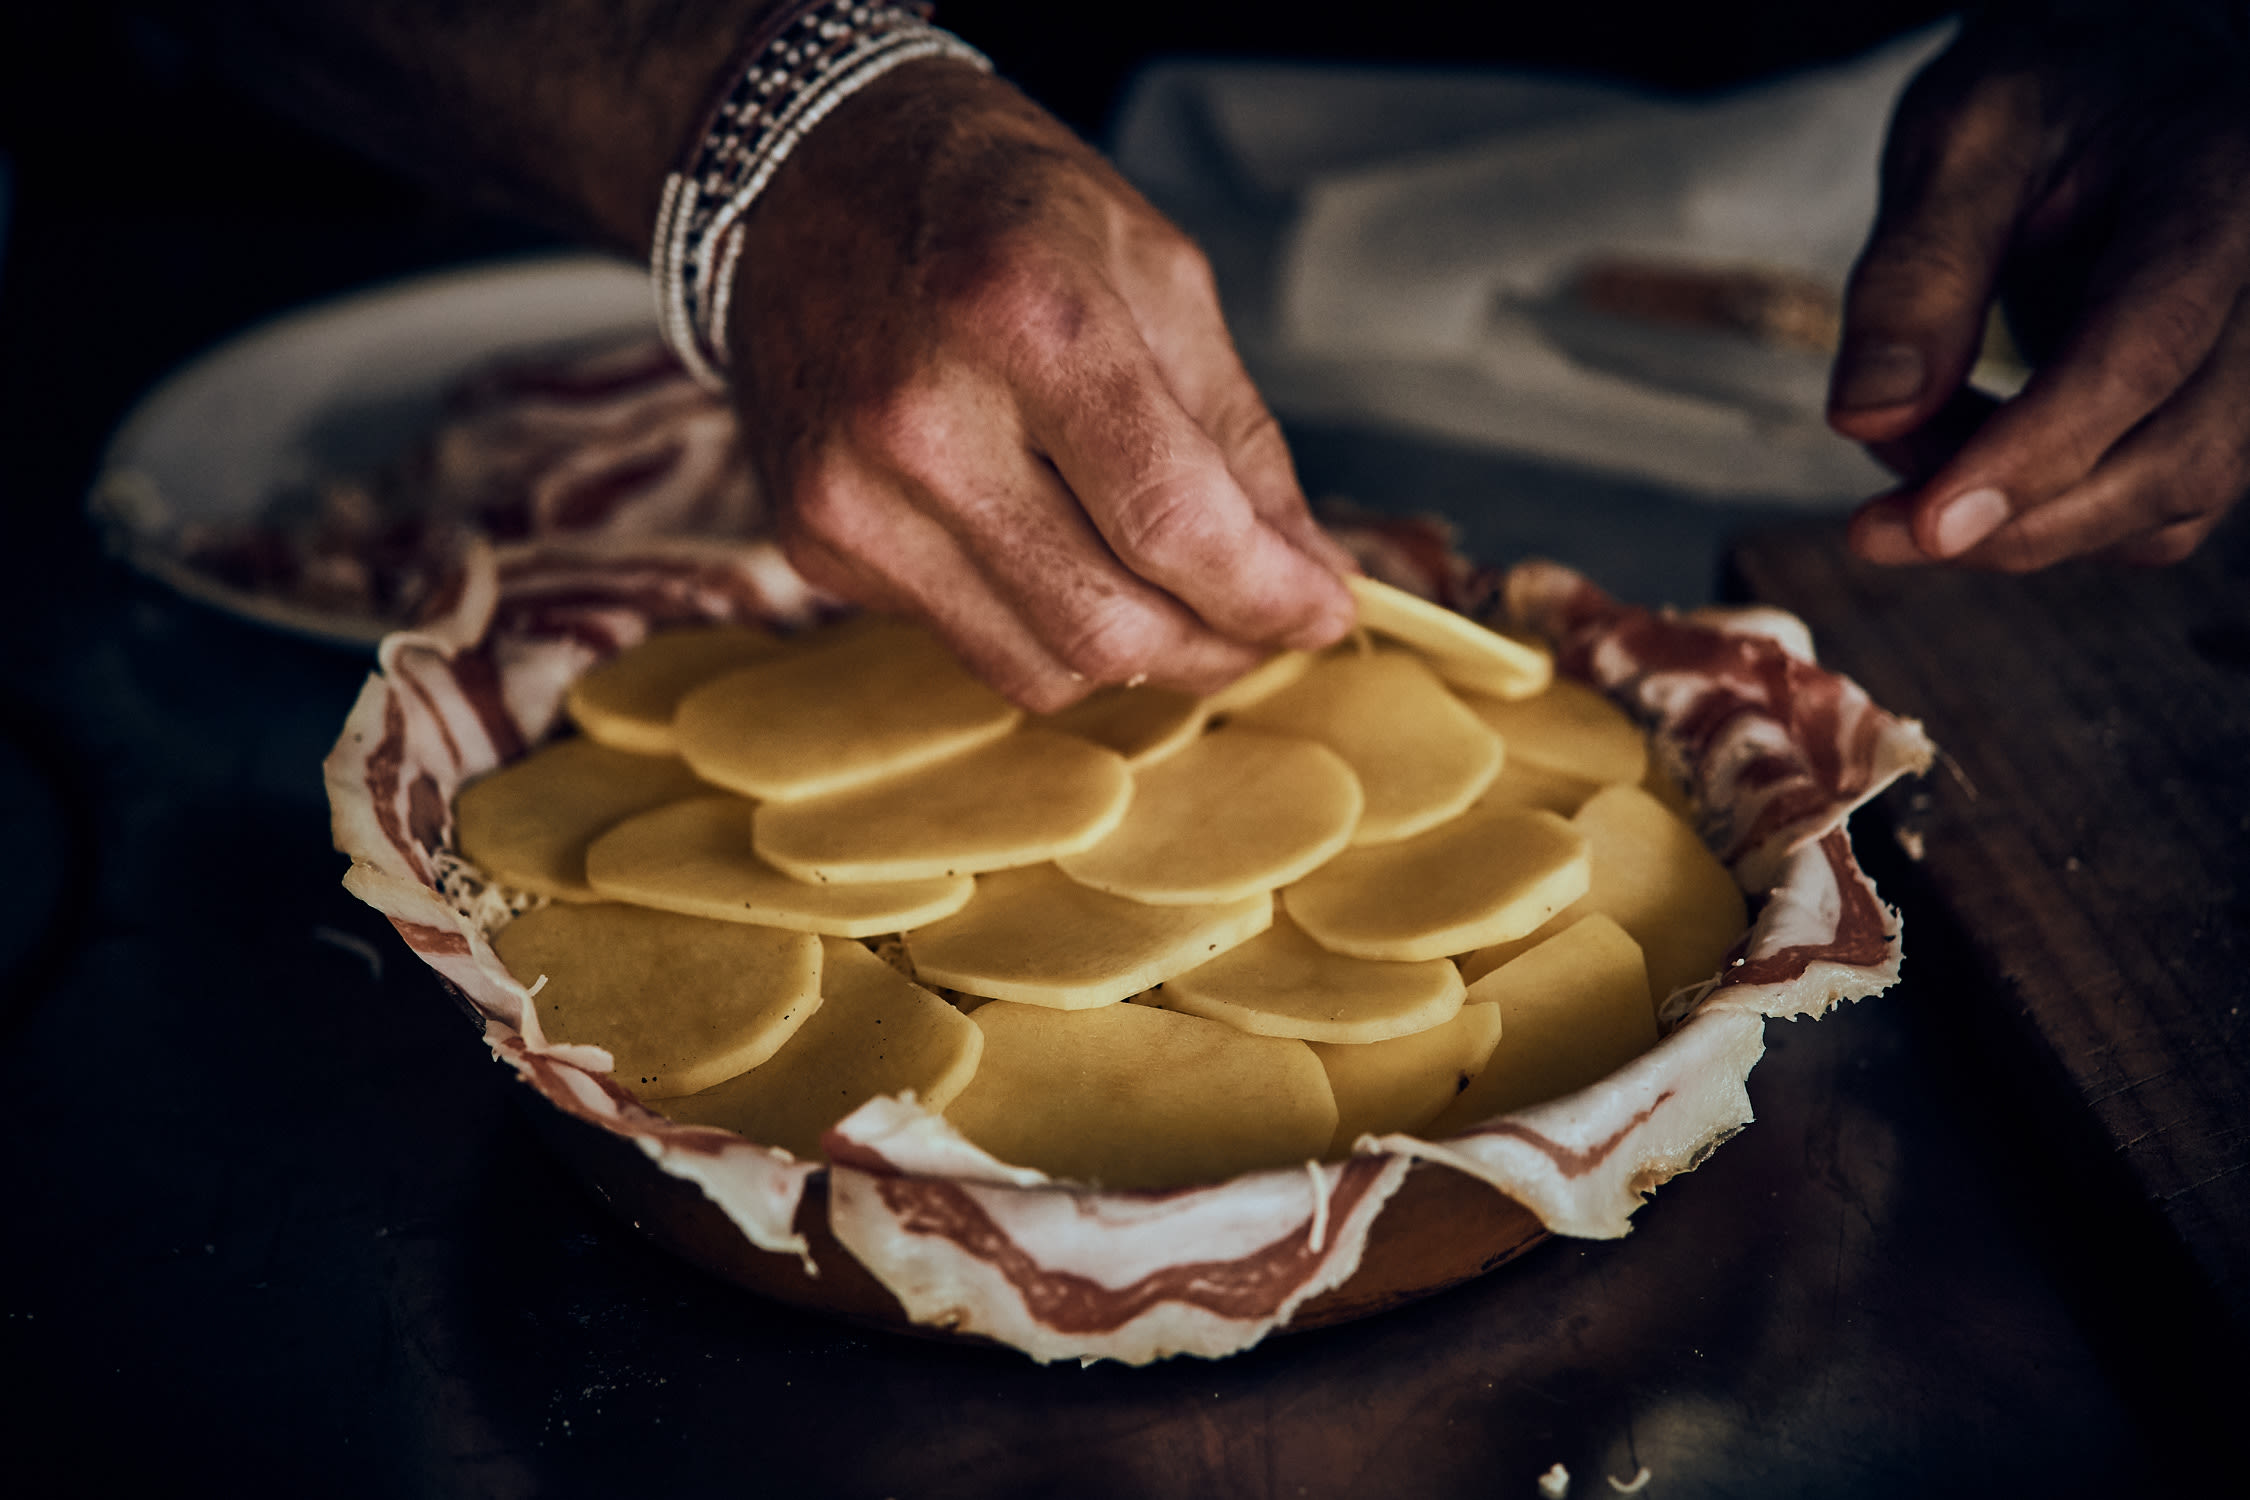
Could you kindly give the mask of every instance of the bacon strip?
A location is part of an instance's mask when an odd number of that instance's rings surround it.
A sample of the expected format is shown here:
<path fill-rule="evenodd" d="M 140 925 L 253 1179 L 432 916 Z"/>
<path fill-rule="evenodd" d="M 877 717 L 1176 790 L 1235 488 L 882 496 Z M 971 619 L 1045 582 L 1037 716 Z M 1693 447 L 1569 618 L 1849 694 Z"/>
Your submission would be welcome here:
<path fill-rule="evenodd" d="M 696 1183 L 758 1249 L 809 1256 L 793 1224 L 813 1172 L 827 1171 L 829 1229 L 917 1321 L 1001 1340 L 1039 1359 L 1217 1357 L 1249 1347 L 1356 1270 L 1370 1230 L 1416 1160 L 1438 1161 L 1493 1185 L 1561 1234 L 1620 1236 L 1649 1189 L 1691 1166 L 1751 1117 L 1744 1080 L 1760 1055 L 1767 1016 L 1814 1013 L 1884 987 L 1898 972 L 1898 924 L 1853 862 L 1840 825 L 1849 808 L 1930 755 L 1919 730 L 1876 709 L 1855 686 L 1812 665 L 1768 615 L 1683 619 L 1620 606 L 1568 570 L 1534 564 L 1503 576 L 1470 569 L 1422 522 L 1386 520 L 1340 533 L 1386 578 L 1475 610 L 1501 597 L 1556 642 L 1561 666 L 1607 689 L 1641 717 L 1707 800 L 1710 833 L 1758 899 L 1756 925 L 1708 988 L 1683 993 L 1657 1048 L 1593 1087 L 1433 1143 L 1399 1135 L 1364 1141 L 1351 1160 L 1249 1174 L 1230 1182 L 1164 1194 L 1103 1191 L 996 1162 L 909 1099 L 876 1099 L 830 1130 L 824 1169 L 718 1131 L 666 1122 L 609 1079 L 606 1053 L 546 1042 L 526 993 L 493 955 L 488 936 L 512 911 L 445 847 L 458 787 L 550 734 L 572 677 L 662 625 L 707 619 L 806 624 L 826 607 L 767 545 L 526 546 L 477 554 L 445 593 L 449 612 L 389 641 L 326 766 L 337 845 L 354 859 L 347 881 L 481 1017 L 491 1050 L 555 1107 L 639 1144 L 657 1169 Z"/>

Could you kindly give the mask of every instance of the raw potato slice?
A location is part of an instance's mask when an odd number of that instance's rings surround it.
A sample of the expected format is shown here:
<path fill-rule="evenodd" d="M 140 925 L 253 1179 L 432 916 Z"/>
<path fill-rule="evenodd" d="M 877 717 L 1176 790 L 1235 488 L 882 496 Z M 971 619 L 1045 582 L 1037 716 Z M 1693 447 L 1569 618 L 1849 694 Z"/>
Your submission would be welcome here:
<path fill-rule="evenodd" d="M 1109 896 L 1078 884 L 1049 865 L 985 876 L 970 903 L 956 915 L 909 933 L 905 943 L 920 980 L 983 996 L 1066 1010 L 1106 1006 L 1163 982 L 1254 937 L 1272 923 L 1273 903 L 1268 893 L 1212 907 L 1160 907 Z"/>
<path fill-rule="evenodd" d="M 550 1041 L 599 1045 L 615 1058 L 614 1078 L 645 1098 L 664 1098 L 701 1091 L 766 1061 L 820 1006 L 821 940 L 810 934 L 722 922 L 613 903 L 542 907 L 517 918 L 495 934 L 494 948 L 511 973 L 528 986 L 545 979 L 533 1001 Z"/>
<path fill-rule="evenodd" d="M 1221 1021 L 1251 1034 L 1294 1037 L 1319 1042 L 1369 1044 L 1447 1024 L 1460 1008 L 1464 987 L 1456 967 L 1444 958 L 1415 963 L 1376 962 L 1333 953 L 1316 944 L 1284 915 L 1264 933 L 1168 982 L 1154 1001 L 1164 1007 Z"/>
<path fill-rule="evenodd" d="M 499 883 L 530 893 L 574 902 L 600 899 L 586 880 L 585 854 L 592 839 L 622 819 L 704 789 L 679 759 L 629 754 L 579 737 L 552 743 L 465 786 L 454 801 L 455 843 L 462 854 Z"/>
<path fill-rule="evenodd" d="M 1587 840 L 1571 823 L 1549 812 L 1480 807 L 1438 828 L 1397 844 L 1348 851 L 1282 893 L 1288 914 L 1325 948 L 1363 958 L 1416 961 L 1458 953 L 1527 933 L 1586 892 L 1588 877 Z"/>
<path fill-rule="evenodd" d="M 1366 802 L 1353 844 L 1385 843 L 1406 838 L 1454 817 L 1473 802 L 1501 771 L 1503 752 L 1500 738 L 1457 700 L 1421 661 L 1401 652 L 1339 655 L 1322 660 L 1294 684 L 1235 716 L 1237 724 L 1315 739 L 1339 753 L 1359 779 Z"/>
<path fill-rule="evenodd" d="M 682 699 L 673 722 L 681 753 L 706 781 L 764 800 L 791 801 L 840 791 L 930 765 L 996 739 L 1015 726 L 1021 712 L 968 674 L 937 639 L 899 622 L 881 621 L 842 634 L 817 647 L 783 653 L 705 684 Z"/>
<path fill-rule="evenodd" d="M 1054 731 L 1029 729 L 929 767 L 859 788 L 798 802 L 760 805 L 752 820 L 754 846 L 771 865 L 800 880 L 851 882 L 912 880 L 1026 866 L 1090 847 L 1117 826 L 1133 796 L 1133 776 L 1116 753 Z"/>
<path fill-rule="evenodd" d="M 1091 848 L 1055 859 L 1065 874 L 1098 890 L 1158 905 L 1204 904 L 1235 900 L 1279 887 L 1307 874 L 1347 846 L 1364 804 L 1357 777 L 1339 756 L 1314 741 L 1238 728 L 1206 735 L 1171 758 L 1136 775 L 1130 806 L 1116 828 Z"/>
<path fill-rule="evenodd" d="M 1302 1041 L 1248 1036 L 1222 1024 L 1140 1005 L 1116 1005 L 1076 1014 L 996 1001 L 971 1016 L 986 1040 L 977 1075 L 946 1112 L 948 1120 L 969 1139 L 1004 1161 L 1111 1188 L 1158 1189 L 1224 1181 L 1242 1172 L 1322 1155 L 1335 1129 L 1336 1110 L 1323 1069 Z"/>
<path fill-rule="evenodd" d="M 809 884 L 783 875 L 757 856 L 750 840 L 753 803 L 722 794 L 680 801 L 626 820 L 595 840 L 586 853 L 587 881 L 604 898 L 691 915 L 843 937 L 865 937 L 901 931 L 956 912 L 969 900 L 975 885 L 969 876 L 858 884 Z"/>
<path fill-rule="evenodd" d="M 1482 805 L 1523 809 L 1541 808 L 1569 818 L 1601 787 L 1601 783 L 1582 779 L 1518 760 L 1511 749 L 1507 761 L 1500 774 L 1479 800 Z"/>
<path fill-rule="evenodd" d="M 1036 726 L 1074 735 L 1121 755 L 1135 770 L 1163 759 L 1192 743 L 1203 725 L 1206 715 L 1202 700 L 1184 693 L 1144 685 L 1137 687 L 1115 686 L 1101 689 L 1067 709 L 1029 721 Z"/>
<path fill-rule="evenodd" d="M 826 1129 L 872 1098 L 912 1091 L 926 1108 L 942 1112 L 972 1079 L 983 1047 L 983 1034 L 970 1019 L 927 990 L 912 983 L 857 942 L 824 939 L 820 1006 L 777 1053 L 758 1067 L 694 1095 L 665 1101 L 661 1112 L 678 1121 L 722 1127 L 762 1144 L 782 1147 L 801 1160 L 825 1159 L 819 1142 Z"/>
<path fill-rule="evenodd" d="M 1726 954 L 1748 927 L 1747 904 L 1731 875 L 1688 826 L 1648 793 L 1636 787 L 1612 786 L 1595 795 L 1572 820 L 1591 842 L 1594 875 L 1578 912 L 1599 912 L 1615 919 L 1643 948 L 1653 1000 L 1660 1003 L 1675 990 L 1717 976 Z"/>
<path fill-rule="evenodd" d="M 1478 981 L 1469 991 L 1469 1006 L 1497 1002 L 1502 1018 L 1502 1038 L 1485 1067 L 1427 1128 L 1433 1138 L 1454 1134 L 1492 1116 L 1561 1096 L 1595 1082 L 1655 1045 L 1658 1037 L 1639 948 L 1619 925 L 1602 915 L 1589 916 Z"/>
<path fill-rule="evenodd" d="M 1597 689 L 1567 678 L 1557 678 L 1544 693 L 1510 702 L 1477 693 L 1464 702 L 1505 740 L 1510 769 L 1527 764 L 1597 784 L 1639 784 L 1648 770 L 1646 738 L 1628 716 Z"/>
<path fill-rule="evenodd" d="M 1360 1135 L 1418 1131 L 1440 1113 L 1486 1065 L 1503 1032 L 1503 1019 L 1497 1002 L 1464 1005 L 1451 1020 L 1427 1031 L 1360 1045 L 1311 1044 L 1326 1071 L 1338 1107 L 1338 1126 L 1329 1146 L 1329 1156 L 1347 1155 Z"/>
<path fill-rule="evenodd" d="M 567 690 L 566 707 L 573 722 L 589 737 L 614 748 L 649 755 L 674 755 L 678 751 L 671 721 L 682 696 L 713 678 L 775 653 L 781 645 L 770 632 L 742 625 L 717 625 L 657 633 L 576 679 Z"/>
<path fill-rule="evenodd" d="M 1493 631 L 1460 614 L 1373 579 L 1362 576 L 1345 579 L 1359 606 L 1359 624 L 1363 629 L 1398 640 L 1420 651 L 1449 682 L 1502 699 L 1526 698 L 1546 690 L 1553 677 L 1552 655 L 1547 651 Z"/>
<path fill-rule="evenodd" d="M 1313 652 L 1280 651 L 1229 684 L 1201 699 L 1201 707 L 1207 718 L 1233 714 L 1267 699 L 1304 676 L 1318 658 Z"/>

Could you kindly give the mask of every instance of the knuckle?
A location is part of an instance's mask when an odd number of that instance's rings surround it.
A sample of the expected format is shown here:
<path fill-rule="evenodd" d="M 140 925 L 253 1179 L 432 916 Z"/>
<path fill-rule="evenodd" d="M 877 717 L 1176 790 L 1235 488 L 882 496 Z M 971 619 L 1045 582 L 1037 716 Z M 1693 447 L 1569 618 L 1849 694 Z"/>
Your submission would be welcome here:
<path fill-rule="evenodd" d="M 847 549 L 853 540 L 867 529 L 868 519 L 855 488 L 830 476 L 817 473 L 806 476 L 792 489 L 782 527 L 785 538 L 799 545 L 812 543 L 831 548 Z"/>
<path fill-rule="evenodd" d="M 989 349 L 1005 360 L 1046 362 L 1082 344 L 1096 315 L 1092 296 L 1062 258 L 1019 235 L 1002 235 L 968 265 L 956 270 L 941 300 L 954 332 L 972 347 Z"/>
<path fill-rule="evenodd" d="M 1916 222 L 1883 231 L 1870 245 L 1854 275 L 1849 297 L 1854 313 L 1877 311 L 1894 316 L 1922 316 L 1983 294 L 1989 275 L 1988 261 L 1963 234 L 1935 224 Z"/>
<path fill-rule="evenodd" d="M 2192 300 L 2175 298 L 2142 308 L 2135 316 L 2132 334 L 2117 356 L 2105 363 L 2105 372 L 2114 389 L 2145 412 L 2176 392 L 2195 372 L 2208 350 L 2224 313 Z"/>
<path fill-rule="evenodd" d="M 1111 595 L 1083 606 L 1069 622 L 1062 639 L 1055 643 L 1056 654 L 1068 667 L 1092 683 L 1126 682 L 1151 670 L 1161 654 L 1167 632 L 1155 612 L 1123 596 Z"/>
<path fill-rule="evenodd" d="M 1166 227 L 1162 232 L 1152 232 L 1143 238 L 1141 258 L 1161 284 L 1180 296 L 1204 300 L 1216 304 L 1218 297 L 1215 275 L 1207 256 L 1196 244 Z"/>
<path fill-rule="evenodd" d="M 1176 477 L 1154 481 L 1126 499 L 1117 511 L 1115 546 L 1130 566 L 1162 569 L 1222 558 L 1232 539 L 1216 507 L 1209 503 L 1200 486 Z"/>
<path fill-rule="evenodd" d="M 908 382 L 863 399 L 847 416 L 842 426 L 851 445 L 878 468 L 927 482 L 945 470 L 949 456 L 961 450 L 955 429 L 963 418 L 958 402 L 933 385 Z"/>

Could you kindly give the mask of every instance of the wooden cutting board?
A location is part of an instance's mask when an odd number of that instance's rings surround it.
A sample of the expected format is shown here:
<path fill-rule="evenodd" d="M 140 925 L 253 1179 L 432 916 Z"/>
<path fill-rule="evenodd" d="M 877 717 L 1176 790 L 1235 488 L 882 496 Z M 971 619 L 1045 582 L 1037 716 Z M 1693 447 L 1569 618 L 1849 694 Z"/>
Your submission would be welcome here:
<path fill-rule="evenodd" d="M 1738 591 L 1799 613 L 1812 627 L 1825 661 L 1858 679 L 1886 708 L 1922 719 L 1946 756 L 1922 787 L 1893 791 L 1886 809 L 1906 850 L 1984 970 L 1981 982 L 2032 1065 L 2064 1081 L 2114 1158 L 2242 1331 L 2250 1329 L 2250 513 L 2238 515 L 2187 564 L 2159 572 L 2073 564 L 2026 578 L 1868 567 L 1847 557 L 1838 526 L 1777 531 L 1750 538 L 1732 557 Z M 1909 913 L 1907 980 L 1917 952 Z"/>

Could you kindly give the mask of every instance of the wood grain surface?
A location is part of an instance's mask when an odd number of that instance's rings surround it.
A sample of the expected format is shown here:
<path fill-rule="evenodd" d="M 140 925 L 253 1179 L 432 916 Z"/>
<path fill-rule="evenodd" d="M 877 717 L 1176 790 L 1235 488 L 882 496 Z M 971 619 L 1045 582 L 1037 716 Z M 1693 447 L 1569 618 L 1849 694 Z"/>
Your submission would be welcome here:
<path fill-rule="evenodd" d="M 2119 1165 L 2241 1330 L 2250 1322 L 2250 875 L 2250 516 L 2239 516 L 2188 563 L 2159 573 L 2079 563 L 2027 578 L 1865 567 L 1846 556 L 1836 528 L 1777 531 L 1750 539 L 1733 558 L 1739 590 L 1802 615 L 1812 626 L 1825 661 L 1857 678 L 1887 708 L 1923 719 L 1946 757 L 1923 786 L 1891 792 L 1886 808 L 1900 843 L 1961 933 L 2031 1067 L 2058 1075 L 2096 1128 L 2101 1172 Z"/>

